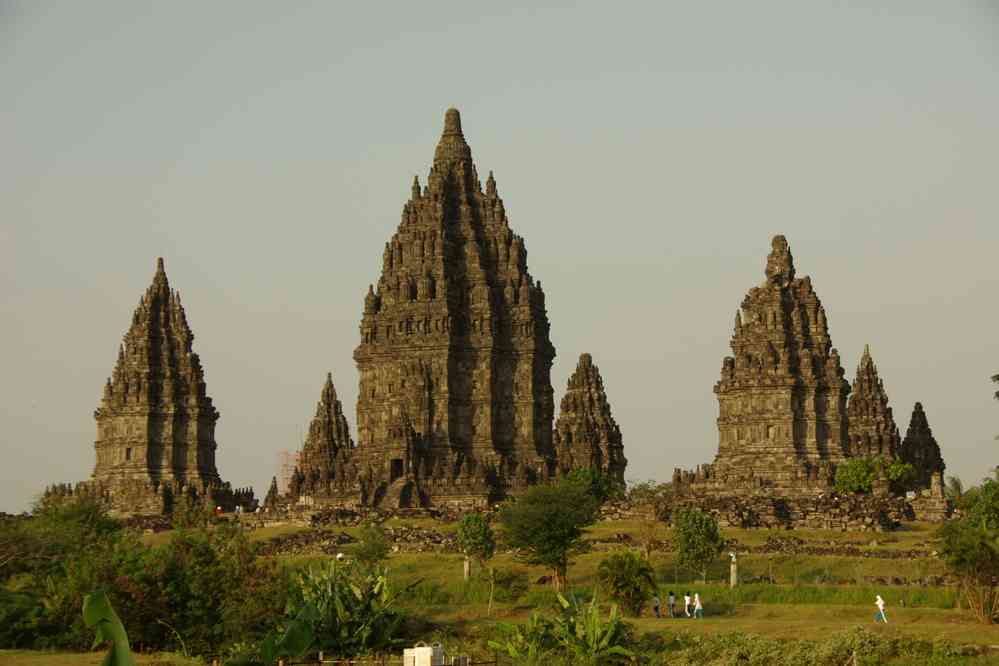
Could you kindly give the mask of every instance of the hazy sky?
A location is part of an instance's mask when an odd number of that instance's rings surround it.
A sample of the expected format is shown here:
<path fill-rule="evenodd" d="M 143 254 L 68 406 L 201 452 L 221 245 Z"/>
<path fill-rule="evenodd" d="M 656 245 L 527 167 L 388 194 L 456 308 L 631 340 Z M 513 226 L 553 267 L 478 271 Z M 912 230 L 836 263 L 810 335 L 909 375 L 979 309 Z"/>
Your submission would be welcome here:
<path fill-rule="evenodd" d="M 414 175 L 426 176 L 447 106 L 458 106 L 480 175 L 493 169 L 514 230 L 526 238 L 530 272 L 544 283 L 557 356 L 552 377 L 558 401 L 581 352 L 593 353 L 624 436 L 630 479 L 668 479 L 673 469 L 711 461 L 717 448 L 715 383 L 728 348 L 735 311 L 747 290 L 761 282 L 771 235 L 786 234 L 800 275 L 811 275 L 851 382 L 864 344 L 869 342 L 904 436 L 914 401 L 922 401 L 951 473 L 975 482 L 999 461 L 999 408 L 988 376 L 999 371 L 999 186 L 999 13 L 987 2 L 880 2 L 874 11 L 831 2 L 594 3 L 512 8 L 509 3 L 0 2 L 0 510 L 23 510 L 47 482 L 85 480 L 94 466 L 95 410 L 135 307 L 162 255 L 172 285 L 181 291 L 211 395 L 220 411 L 218 463 L 224 479 L 265 492 L 280 450 L 298 448 L 329 370 L 354 430 L 357 375 L 352 358 L 366 287 L 380 275 L 382 247 L 396 228 Z"/>

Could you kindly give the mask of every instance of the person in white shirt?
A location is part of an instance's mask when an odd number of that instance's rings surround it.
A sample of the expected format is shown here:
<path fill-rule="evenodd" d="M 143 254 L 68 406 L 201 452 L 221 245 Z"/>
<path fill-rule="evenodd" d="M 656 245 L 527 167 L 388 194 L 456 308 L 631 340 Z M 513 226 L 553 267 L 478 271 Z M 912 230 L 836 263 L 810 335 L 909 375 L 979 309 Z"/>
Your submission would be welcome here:
<path fill-rule="evenodd" d="M 687 617 L 691 617 L 690 609 L 691 603 L 691 597 L 689 592 L 684 594 L 684 612 Z"/>
<path fill-rule="evenodd" d="M 878 609 L 878 614 L 875 618 L 883 623 L 887 623 L 887 618 L 885 612 L 885 603 L 883 599 L 880 595 L 876 595 L 876 605 Z"/>
<path fill-rule="evenodd" d="M 695 593 L 694 598 L 694 617 L 703 619 L 703 610 L 702 603 L 700 598 L 699 593 Z"/>

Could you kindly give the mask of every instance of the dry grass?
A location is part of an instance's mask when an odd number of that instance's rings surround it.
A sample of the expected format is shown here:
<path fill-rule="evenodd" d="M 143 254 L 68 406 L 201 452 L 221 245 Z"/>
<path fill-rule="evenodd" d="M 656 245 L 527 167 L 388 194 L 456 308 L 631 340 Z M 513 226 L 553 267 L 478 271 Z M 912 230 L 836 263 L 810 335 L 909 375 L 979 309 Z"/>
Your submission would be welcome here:
<path fill-rule="evenodd" d="M 104 658 L 104 652 L 98 651 L 87 653 L 75 653 L 34 651 L 0 650 L 0 664 L 7 666 L 99 666 Z M 137 655 L 136 659 L 138 666 L 203 666 L 203 662 L 171 654 L 161 653 L 150 655 Z"/>

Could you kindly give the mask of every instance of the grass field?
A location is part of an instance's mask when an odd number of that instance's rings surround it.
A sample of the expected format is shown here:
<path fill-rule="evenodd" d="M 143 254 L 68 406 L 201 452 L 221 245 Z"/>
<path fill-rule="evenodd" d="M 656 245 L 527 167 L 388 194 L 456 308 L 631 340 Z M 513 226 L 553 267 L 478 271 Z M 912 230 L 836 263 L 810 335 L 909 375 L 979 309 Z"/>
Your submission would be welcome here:
<path fill-rule="evenodd" d="M 914 585 L 870 585 L 870 577 L 912 581 L 946 573 L 941 561 L 932 556 L 884 557 L 902 551 L 935 551 L 934 525 L 913 524 L 891 533 L 809 530 L 781 531 L 725 529 L 724 536 L 737 540 L 736 550 L 763 545 L 771 536 L 802 538 L 806 546 L 823 547 L 838 544 L 859 548 L 859 556 L 739 553 L 740 578 L 773 578 L 777 583 L 744 583 L 731 590 L 728 585 L 729 565 L 722 557 L 709 569 L 707 582 L 677 566 L 672 552 L 654 551 L 651 558 L 663 596 L 667 590 L 700 592 L 707 612 L 703 620 L 649 618 L 629 618 L 639 633 L 709 635 L 737 632 L 781 640 L 818 640 L 859 625 L 887 637 L 948 641 L 962 645 L 999 646 L 999 628 L 979 624 L 961 605 L 955 588 Z M 510 590 L 499 590 L 492 617 L 486 614 L 487 587 L 480 581 L 466 584 L 461 577 L 463 557 L 457 553 L 393 553 L 387 562 L 393 586 L 400 590 L 411 586 L 400 603 L 427 622 L 428 639 L 441 640 L 455 649 L 479 650 L 496 633 L 496 622 L 519 622 L 554 602 L 554 594 L 540 579 L 549 572 L 520 562 L 511 553 L 499 553 L 490 564 L 518 581 Z M 589 530 L 588 540 L 603 543 L 575 557 L 569 571 L 570 587 L 581 596 L 599 595 L 595 570 L 610 548 L 629 547 L 608 542 L 638 543 L 650 534 L 650 524 L 642 521 L 601 522 Z M 18 666 L 99 664 L 100 654 L 70 655 L 0 652 L 0 663 Z M 288 523 L 253 530 L 251 540 L 261 541 L 310 529 L 304 525 Z M 455 527 L 427 519 L 391 519 L 387 525 L 428 528 L 447 533 Z M 278 556 L 281 563 L 295 570 L 325 561 L 327 556 Z M 874 595 L 881 594 L 888 603 L 889 626 L 874 624 Z M 177 657 L 144 657 L 140 664 L 188 664 Z M 170 537 L 170 532 L 143 536 L 145 543 L 161 543 Z M 976 664 L 999 664 L 999 655 L 967 660 Z M 670 539 L 669 528 L 654 528 L 656 539 Z M 357 528 L 332 528 L 354 534 Z"/>

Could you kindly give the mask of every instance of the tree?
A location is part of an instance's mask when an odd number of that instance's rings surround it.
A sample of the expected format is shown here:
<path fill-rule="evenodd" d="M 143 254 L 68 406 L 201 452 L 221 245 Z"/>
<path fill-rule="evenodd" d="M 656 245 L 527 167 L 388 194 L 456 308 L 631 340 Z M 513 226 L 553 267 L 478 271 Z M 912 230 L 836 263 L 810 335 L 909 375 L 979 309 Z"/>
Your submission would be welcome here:
<path fill-rule="evenodd" d="M 963 484 L 960 478 L 952 476 L 947 477 L 945 492 L 947 499 L 956 504 L 960 501 L 964 493 L 964 489 Z"/>
<path fill-rule="evenodd" d="M 942 542 L 941 555 L 948 567 L 959 579 L 961 589 L 969 606 L 981 622 L 992 623 L 999 619 L 999 589 L 996 582 L 999 577 L 999 482 L 987 479 L 975 491 L 965 493 L 962 502 L 964 515 L 959 519 L 949 521 L 938 532 Z"/>
<path fill-rule="evenodd" d="M 714 517 L 695 508 L 679 510 L 674 519 L 674 533 L 677 555 L 680 566 L 702 573 L 702 580 L 706 582 L 707 570 L 710 564 L 717 558 L 724 548 L 725 541 L 720 532 L 717 521 Z"/>
<path fill-rule="evenodd" d="M 383 529 L 374 523 L 368 523 L 361 528 L 358 535 L 358 544 L 354 550 L 354 556 L 359 563 L 368 567 L 373 567 L 384 561 L 388 556 L 391 547 L 388 539 Z"/>
<path fill-rule="evenodd" d="M 562 482 L 578 484 L 597 500 L 601 504 L 613 498 L 620 497 L 623 493 L 623 489 L 610 477 L 604 474 L 600 470 L 592 468 L 578 468 L 569 472 Z"/>
<path fill-rule="evenodd" d="M 648 561 L 636 552 L 628 550 L 611 554 L 601 562 L 598 568 L 598 579 L 613 599 L 619 603 L 624 610 L 635 616 L 640 616 L 647 600 L 655 592 L 654 572 Z"/>
<path fill-rule="evenodd" d="M 504 539 L 508 545 L 521 551 L 521 558 L 529 563 L 547 566 L 553 570 L 552 582 L 556 590 L 561 590 L 565 584 L 570 555 L 583 551 L 584 528 L 595 522 L 599 508 L 599 502 L 578 484 L 564 481 L 558 485 L 532 487 L 517 499 L 503 508 L 500 513 L 500 521 L 504 530 Z"/>
<path fill-rule="evenodd" d="M 465 580 L 468 580 L 468 566 L 469 558 L 474 558 L 478 563 L 481 572 L 486 569 L 486 563 L 494 556 L 496 547 L 494 532 L 489 524 L 481 514 L 471 514 L 463 517 L 458 526 L 457 533 L 457 541 L 465 556 Z M 491 614 L 495 583 L 495 571 L 489 567 L 489 575 L 490 589 L 487 613 Z"/>

